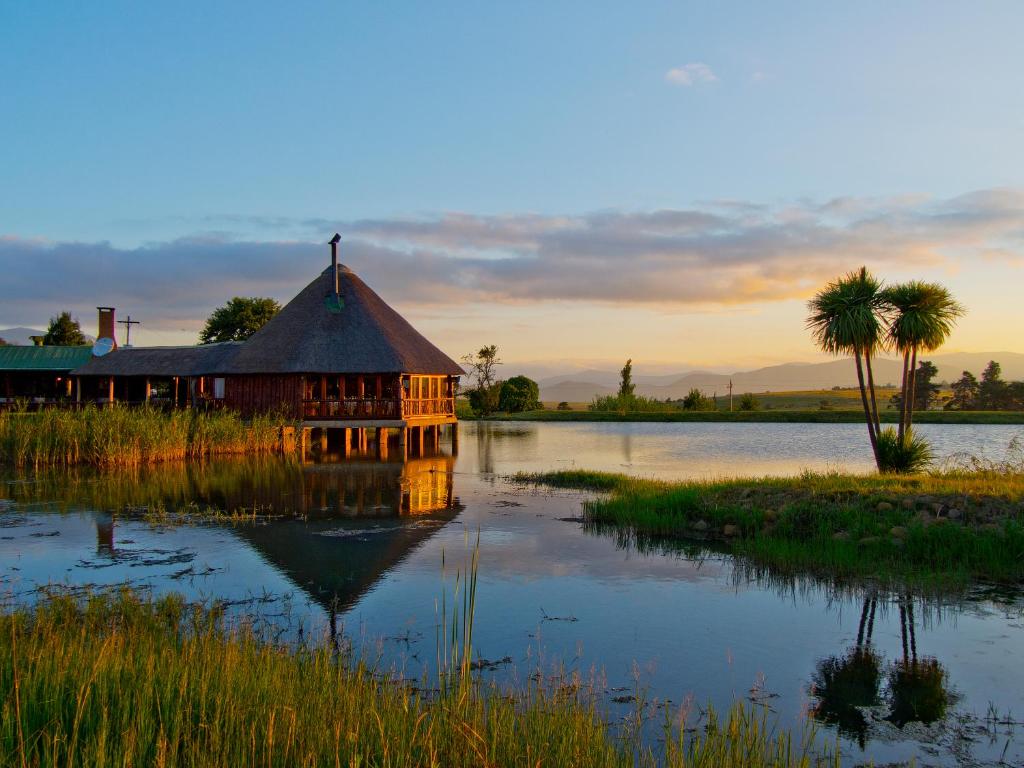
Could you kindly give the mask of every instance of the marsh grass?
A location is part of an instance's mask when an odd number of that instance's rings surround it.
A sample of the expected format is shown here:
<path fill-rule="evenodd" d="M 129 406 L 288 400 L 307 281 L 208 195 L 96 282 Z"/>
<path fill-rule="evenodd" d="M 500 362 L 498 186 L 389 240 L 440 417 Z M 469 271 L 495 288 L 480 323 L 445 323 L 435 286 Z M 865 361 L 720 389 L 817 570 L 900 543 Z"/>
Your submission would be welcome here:
<path fill-rule="evenodd" d="M 153 408 L 116 406 L 105 408 L 88 407 L 80 410 L 52 409 L 34 413 L 0 412 L 0 462 L 24 468 L 86 464 L 102 467 L 127 467 L 158 462 L 202 458 L 217 455 L 270 453 L 279 449 L 282 420 L 272 414 L 245 419 L 230 411 L 199 412 L 186 410 L 165 411 Z"/>
<path fill-rule="evenodd" d="M 766 711 L 738 704 L 720 721 L 712 711 L 692 739 L 678 718 L 666 717 L 664 746 L 655 751 L 618 737 L 602 719 L 594 701 L 577 690 L 531 683 L 526 690 L 506 691 L 472 678 L 461 654 L 454 668 L 458 684 L 432 691 L 411 686 L 337 654 L 330 646 L 282 646 L 263 641 L 244 623 L 231 627 L 219 611 L 187 605 L 178 596 L 149 601 L 127 591 L 78 599 L 63 595 L 0 615 L 0 685 L 6 693 L 0 723 L 0 764 L 26 766 L 121 765 L 190 766 L 656 766 L 700 768 L 805 768 L 840 765 L 838 755 L 818 754 L 812 730 L 798 736 L 776 730 Z"/>
<path fill-rule="evenodd" d="M 729 552 L 784 573 L 805 573 L 844 579 L 899 580 L 924 586 L 959 586 L 975 579 L 1012 583 L 1024 580 L 1024 472 L 954 471 L 932 475 L 854 475 L 806 473 L 796 478 L 767 478 L 671 483 L 598 472 L 566 471 L 518 476 L 519 481 L 602 492 L 602 497 L 584 502 L 584 520 L 596 530 L 617 532 L 620 538 L 646 544 L 662 541 L 712 541 L 725 545 Z"/>

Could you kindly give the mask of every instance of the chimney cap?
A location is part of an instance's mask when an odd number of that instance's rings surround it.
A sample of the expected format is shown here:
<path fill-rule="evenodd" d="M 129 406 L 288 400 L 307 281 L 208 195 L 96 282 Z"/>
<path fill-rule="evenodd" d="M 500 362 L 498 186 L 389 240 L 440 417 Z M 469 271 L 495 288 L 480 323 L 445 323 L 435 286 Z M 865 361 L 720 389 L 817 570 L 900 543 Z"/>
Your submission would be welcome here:
<path fill-rule="evenodd" d="M 329 242 L 329 244 L 335 245 L 339 243 L 341 239 L 341 235 L 339 233 L 335 233 L 334 235 Z"/>

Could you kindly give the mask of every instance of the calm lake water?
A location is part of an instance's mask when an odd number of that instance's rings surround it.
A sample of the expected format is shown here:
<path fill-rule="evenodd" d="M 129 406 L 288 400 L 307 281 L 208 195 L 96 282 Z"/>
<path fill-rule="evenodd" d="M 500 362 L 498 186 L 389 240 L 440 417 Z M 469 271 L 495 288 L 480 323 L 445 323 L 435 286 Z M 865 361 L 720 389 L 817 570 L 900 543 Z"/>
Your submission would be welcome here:
<path fill-rule="evenodd" d="M 356 651 L 414 678 L 435 669 L 437 601 L 478 534 L 481 550 L 474 648 L 498 680 L 523 682 L 532 674 L 577 674 L 595 681 L 612 721 L 631 714 L 639 690 L 655 723 L 685 704 L 727 706 L 748 697 L 769 707 L 786 727 L 817 720 L 823 740 L 840 738 L 849 764 L 917 759 L 917 765 L 1024 765 L 1024 738 L 1010 722 L 1024 720 L 1024 597 L 1008 590 L 983 588 L 941 599 L 865 591 L 753 572 L 717 551 L 639 551 L 609 535 L 584 530 L 578 521 L 582 495 L 523 488 L 506 478 L 514 472 L 579 467 L 669 478 L 796 473 L 806 469 L 869 470 L 866 436 L 861 425 L 717 424 L 462 424 L 460 452 L 379 464 L 370 458 L 304 465 L 269 459 L 164 466 L 110 475 L 81 470 L 4 476 L 0 488 L 0 589 L 15 600 L 31 600 L 41 585 L 103 586 L 127 583 L 196 600 L 230 600 L 236 612 L 257 616 L 269 633 L 323 637 L 332 625 Z M 962 452 L 999 459 L 1021 427 L 923 425 L 920 430 L 944 457 Z M 242 524 L 195 519 L 169 523 L 154 510 L 193 512 L 210 506 L 231 512 L 240 508 L 289 513 L 285 519 Z M 449 571 L 442 577 L 442 551 Z"/>

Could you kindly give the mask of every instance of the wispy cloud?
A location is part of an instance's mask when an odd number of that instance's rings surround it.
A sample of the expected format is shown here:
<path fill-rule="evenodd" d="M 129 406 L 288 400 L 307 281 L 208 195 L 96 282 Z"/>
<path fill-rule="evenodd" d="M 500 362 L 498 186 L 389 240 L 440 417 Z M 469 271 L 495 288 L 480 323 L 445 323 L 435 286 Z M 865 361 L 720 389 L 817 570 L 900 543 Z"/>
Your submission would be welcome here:
<path fill-rule="evenodd" d="M 739 200 L 711 201 L 692 208 L 640 212 L 608 211 L 569 216 L 531 214 L 498 216 L 451 213 L 428 217 L 340 220 L 237 217 L 210 217 L 203 225 L 244 220 L 247 226 L 281 228 L 293 233 L 287 240 L 240 239 L 229 234 L 185 238 L 133 248 L 119 248 L 107 243 L 52 242 L 0 235 L 0 323 L 25 324 L 46 318 L 62 308 L 80 309 L 84 318 L 96 304 L 111 304 L 133 311 L 145 309 L 150 328 L 197 328 L 210 309 L 233 295 L 270 295 L 286 301 L 327 264 L 329 250 L 323 243 L 335 229 L 343 233 L 342 258 L 387 299 L 398 305 L 579 302 L 674 306 L 731 305 L 805 297 L 828 278 L 865 263 L 884 273 L 963 264 L 982 257 L 1024 262 L 1024 190 L 990 189 L 946 199 L 911 197 L 890 199 L 842 198 L 777 207 Z"/>
<path fill-rule="evenodd" d="M 665 74 L 666 81 L 676 86 L 689 87 L 699 84 L 705 84 L 717 82 L 718 78 L 709 65 L 701 62 L 695 62 L 676 67 L 668 70 Z"/>

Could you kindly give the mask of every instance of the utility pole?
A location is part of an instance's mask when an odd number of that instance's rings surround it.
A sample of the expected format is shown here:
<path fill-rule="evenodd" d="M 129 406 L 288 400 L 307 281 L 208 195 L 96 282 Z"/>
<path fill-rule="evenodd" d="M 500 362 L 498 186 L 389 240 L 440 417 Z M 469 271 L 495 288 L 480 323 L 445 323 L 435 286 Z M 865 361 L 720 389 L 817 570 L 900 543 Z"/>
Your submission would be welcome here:
<path fill-rule="evenodd" d="M 729 411 L 732 412 L 733 410 L 733 382 L 730 378 L 728 387 L 729 393 Z"/>
<path fill-rule="evenodd" d="M 126 319 L 117 321 L 118 324 L 122 324 L 126 326 L 125 348 L 130 346 L 130 334 L 132 325 L 137 325 L 141 324 L 141 321 L 132 320 L 129 314 Z"/>

